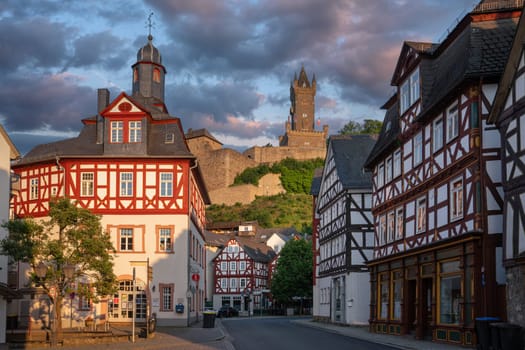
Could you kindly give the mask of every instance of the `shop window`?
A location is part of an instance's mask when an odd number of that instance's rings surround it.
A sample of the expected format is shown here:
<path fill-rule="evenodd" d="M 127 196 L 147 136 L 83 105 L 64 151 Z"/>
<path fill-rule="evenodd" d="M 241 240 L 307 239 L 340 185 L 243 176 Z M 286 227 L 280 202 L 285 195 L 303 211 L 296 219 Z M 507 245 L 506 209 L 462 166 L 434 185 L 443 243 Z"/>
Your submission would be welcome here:
<path fill-rule="evenodd" d="M 384 273 L 379 275 L 379 305 L 378 312 L 379 310 L 378 318 L 383 320 L 387 319 L 388 315 L 389 287 L 388 282 L 388 278 L 386 273 Z"/>
<path fill-rule="evenodd" d="M 459 260 L 449 261 L 440 263 L 439 296 L 439 324 L 459 324 L 461 320 L 461 301 L 462 297 L 461 282 L 461 272 Z"/>
<path fill-rule="evenodd" d="M 403 276 L 401 271 L 392 271 L 392 299 L 391 303 L 392 307 L 391 314 L 391 318 L 395 320 L 401 320 L 401 312 L 402 296 L 402 292 Z"/>

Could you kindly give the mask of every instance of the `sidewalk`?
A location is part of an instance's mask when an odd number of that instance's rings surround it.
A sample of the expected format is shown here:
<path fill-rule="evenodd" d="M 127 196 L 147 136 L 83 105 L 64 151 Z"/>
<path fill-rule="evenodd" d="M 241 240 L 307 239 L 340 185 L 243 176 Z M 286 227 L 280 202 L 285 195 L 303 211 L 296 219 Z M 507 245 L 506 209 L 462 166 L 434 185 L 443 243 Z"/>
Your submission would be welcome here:
<path fill-rule="evenodd" d="M 297 320 L 291 321 L 308 327 L 322 329 L 334 333 L 350 337 L 361 339 L 375 343 L 408 350 L 457 350 L 474 349 L 457 345 L 454 345 L 435 343 L 428 340 L 417 340 L 410 336 L 398 336 L 382 334 L 371 333 L 368 331 L 368 327 L 350 326 L 339 325 L 317 322 L 315 322 L 311 319 L 299 319 Z"/>

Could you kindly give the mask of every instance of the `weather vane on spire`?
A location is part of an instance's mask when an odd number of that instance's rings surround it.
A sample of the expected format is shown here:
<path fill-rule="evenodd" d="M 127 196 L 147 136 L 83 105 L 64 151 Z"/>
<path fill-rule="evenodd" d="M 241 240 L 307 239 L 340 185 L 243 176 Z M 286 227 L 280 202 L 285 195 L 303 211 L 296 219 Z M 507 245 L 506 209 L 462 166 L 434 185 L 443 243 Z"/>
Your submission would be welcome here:
<path fill-rule="evenodd" d="M 152 20 L 154 13 L 153 14 L 152 10 L 148 16 L 147 22 L 148 32 L 148 37 L 151 37 L 151 30 L 155 25 L 155 24 Z"/>

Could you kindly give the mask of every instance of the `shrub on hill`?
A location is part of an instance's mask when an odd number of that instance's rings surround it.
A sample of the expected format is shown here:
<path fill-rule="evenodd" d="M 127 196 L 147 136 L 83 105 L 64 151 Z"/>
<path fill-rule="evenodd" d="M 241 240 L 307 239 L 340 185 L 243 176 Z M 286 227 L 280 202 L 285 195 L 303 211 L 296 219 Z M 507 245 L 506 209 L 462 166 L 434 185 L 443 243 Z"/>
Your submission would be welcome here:
<path fill-rule="evenodd" d="M 280 174 L 280 178 L 284 189 L 289 193 L 300 193 L 307 194 L 309 193 L 314 171 L 316 168 L 323 167 L 324 163 L 323 159 L 319 158 L 312 160 L 299 161 L 291 158 L 287 158 L 271 166 L 265 165 L 260 165 L 254 168 L 247 168 L 235 178 L 234 185 L 249 184 L 258 185 L 258 181 L 266 174 L 271 173 Z"/>

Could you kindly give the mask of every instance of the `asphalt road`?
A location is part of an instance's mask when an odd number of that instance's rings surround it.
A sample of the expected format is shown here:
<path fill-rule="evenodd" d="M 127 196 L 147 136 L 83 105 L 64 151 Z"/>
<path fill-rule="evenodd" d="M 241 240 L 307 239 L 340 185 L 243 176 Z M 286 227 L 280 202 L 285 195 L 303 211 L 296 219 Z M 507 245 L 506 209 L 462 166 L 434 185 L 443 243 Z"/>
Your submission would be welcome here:
<path fill-rule="evenodd" d="M 254 318 L 230 319 L 222 319 L 222 324 L 229 335 L 229 338 L 236 350 L 288 350 L 292 349 L 311 350 L 349 349 L 356 350 L 387 350 L 396 348 L 390 347 L 340 335 L 331 333 L 321 330 L 303 326 L 299 324 L 292 322 L 290 318 L 264 318 L 252 317 Z"/>

